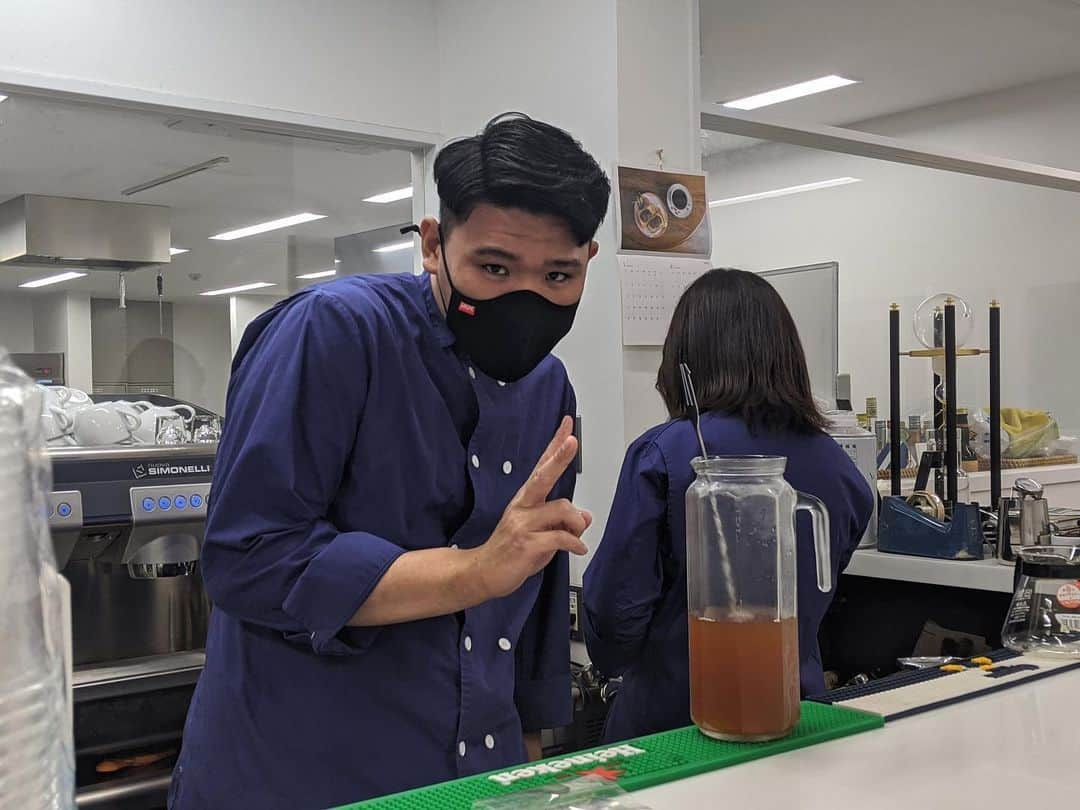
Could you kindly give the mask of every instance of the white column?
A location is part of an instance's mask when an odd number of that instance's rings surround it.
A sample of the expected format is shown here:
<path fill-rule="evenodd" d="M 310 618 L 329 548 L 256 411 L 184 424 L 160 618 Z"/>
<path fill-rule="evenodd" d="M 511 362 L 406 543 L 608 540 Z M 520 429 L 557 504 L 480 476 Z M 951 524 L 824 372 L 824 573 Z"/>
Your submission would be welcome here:
<path fill-rule="evenodd" d="M 229 299 L 230 353 L 230 358 L 235 354 L 245 330 L 250 322 L 281 299 L 277 296 L 233 295 Z"/>
<path fill-rule="evenodd" d="M 38 352 L 62 352 L 65 356 L 66 384 L 90 392 L 93 386 L 90 305 L 89 294 L 67 293 L 57 293 L 36 297 L 32 304 L 34 350 Z"/>
<path fill-rule="evenodd" d="M 477 133 L 492 116 L 507 111 L 520 111 L 569 130 L 609 172 L 615 163 L 618 137 L 617 94 L 617 29 L 615 0 L 552 0 L 542 3 L 525 0 L 480 1 L 476 0 L 445 0 L 437 4 L 440 68 L 435 92 L 441 105 L 442 130 L 447 139 Z M 594 545 L 600 540 L 624 451 L 622 353 L 615 257 L 614 215 L 610 213 L 598 235 L 600 253 L 590 266 L 585 294 L 572 331 L 555 351 L 566 365 L 577 393 L 583 424 L 583 475 L 579 478 L 575 503 L 592 511 L 597 520 L 587 539 Z M 579 582 L 585 565 L 575 558 L 571 579 Z M 428 199 L 435 201 L 429 178 Z"/>
<path fill-rule="evenodd" d="M 66 373 L 68 385 L 88 391 L 93 391 L 93 373 L 91 328 L 91 311 L 89 294 L 67 293 L 66 298 L 66 330 L 67 342 Z"/>
<path fill-rule="evenodd" d="M 618 0 L 618 36 L 619 160 L 626 165 L 657 167 L 657 150 L 663 150 L 663 167 L 674 170 L 700 170 L 699 80 L 700 56 L 697 0 L 666 0 L 662 4 L 645 0 Z M 640 347 L 622 351 L 625 441 L 630 442 L 649 427 L 667 420 L 667 413 L 654 387 L 661 356 L 660 348 Z"/>
<path fill-rule="evenodd" d="M 610 0 L 530 2 L 526 0 L 445 0 L 437 5 L 440 67 L 437 87 L 443 133 L 447 139 L 476 133 L 491 116 L 516 109 L 568 129 L 611 174 L 616 163 L 655 166 L 656 149 L 663 149 L 666 167 L 698 169 L 700 165 L 698 110 L 699 37 L 696 0 Z M 572 333 L 557 347 L 577 391 L 583 423 L 584 472 L 579 479 L 577 503 L 593 512 L 597 521 L 588 538 L 593 545 L 600 540 L 627 441 L 665 416 L 653 386 L 660 351 L 626 351 L 622 348 L 614 214 L 610 212 L 597 237 L 601 252 L 590 268 L 585 295 Z M 425 195 L 426 208 L 431 211 L 436 200 L 428 168 Z M 578 582 L 585 564 L 575 560 L 573 578 Z"/>
<path fill-rule="evenodd" d="M 434 185 L 431 181 L 431 166 L 436 150 L 429 149 L 421 151 L 414 151 L 411 155 L 411 183 L 413 190 L 411 215 L 413 224 L 418 224 L 427 216 L 438 216 L 437 199 L 434 194 Z M 421 250 L 415 249 L 413 253 L 413 272 L 418 275 L 423 272 Z M 414 242 L 418 240 L 417 236 L 413 235 Z"/>

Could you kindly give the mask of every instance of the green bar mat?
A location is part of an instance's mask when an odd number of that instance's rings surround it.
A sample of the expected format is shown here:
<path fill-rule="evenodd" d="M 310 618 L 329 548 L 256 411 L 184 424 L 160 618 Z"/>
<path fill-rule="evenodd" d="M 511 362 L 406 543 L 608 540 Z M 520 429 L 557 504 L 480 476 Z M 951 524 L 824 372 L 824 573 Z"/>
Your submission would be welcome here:
<path fill-rule="evenodd" d="M 793 733 L 784 739 L 761 743 L 734 743 L 712 740 L 691 727 L 651 735 L 617 744 L 425 787 L 345 806 L 341 810 L 471 810 L 474 801 L 538 787 L 556 780 L 575 777 L 588 770 L 614 779 L 626 790 L 633 791 L 797 749 L 881 727 L 884 721 L 879 715 L 822 704 L 802 702 L 800 722 Z"/>

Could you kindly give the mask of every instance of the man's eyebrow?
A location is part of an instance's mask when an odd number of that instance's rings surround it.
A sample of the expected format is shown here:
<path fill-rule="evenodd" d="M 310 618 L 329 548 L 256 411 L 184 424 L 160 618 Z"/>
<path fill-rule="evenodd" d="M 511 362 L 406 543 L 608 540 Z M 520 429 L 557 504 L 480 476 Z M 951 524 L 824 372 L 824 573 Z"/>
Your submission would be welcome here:
<path fill-rule="evenodd" d="M 582 261 L 576 258 L 557 258 L 548 260 L 545 263 L 546 266 L 565 269 L 580 269 L 583 265 Z"/>
<path fill-rule="evenodd" d="M 483 246 L 470 251 L 473 259 L 487 259 L 512 263 L 521 262 L 520 256 L 505 248 L 494 246 Z M 583 265 L 581 260 L 571 257 L 562 257 L 545 260 L 544 266 L 559 269 L 580 269 Z"/>
<path fill-rule="evenodd" d="M 485 258 L 496 259 L 513 262 L 518 261 L 520 257 L 512 252 L 499 247 L 491 246 L 484 246 L 471 251 L 472 255 L 476 258 Z"/>

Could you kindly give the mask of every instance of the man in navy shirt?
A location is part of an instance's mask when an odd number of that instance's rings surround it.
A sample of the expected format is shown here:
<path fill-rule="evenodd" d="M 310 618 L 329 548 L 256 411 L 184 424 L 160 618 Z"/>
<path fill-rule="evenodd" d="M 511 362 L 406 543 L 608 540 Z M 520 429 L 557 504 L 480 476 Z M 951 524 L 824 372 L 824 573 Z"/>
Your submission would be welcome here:
<path fill-rule="evenodd" d="M 565 131 L 515 114 L 492 121 L 480 135 L 446 145 L 434 163 L 441 217 L 420 223 L 424 275 L 355 276 L 305 289 L 252 322 L 234 358 L 202 559 L 205 586 L 213 602 L 205 668 L 191 704 L 170 797 L 171 808 L 326 807 L 516 764 L 539 753 L 539 730 L 570 721 L 568 553 L 583 554 L 589 514 L 572 506 L 575 398 L 563 365 L 549 352 L 572 324 L 611 188 L 599 165 Z"/>

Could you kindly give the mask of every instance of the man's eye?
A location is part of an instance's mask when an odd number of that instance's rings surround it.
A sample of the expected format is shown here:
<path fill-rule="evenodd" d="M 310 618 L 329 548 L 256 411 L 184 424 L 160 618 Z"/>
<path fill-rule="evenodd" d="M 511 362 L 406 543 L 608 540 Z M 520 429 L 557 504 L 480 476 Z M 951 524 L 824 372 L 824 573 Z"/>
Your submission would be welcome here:
<path fill-rule="evenodd" d="M 507 268 L 503 266 L 494 264 L 485 264 L 481 266 L 484 272 L 497 276 L 506 276 L 509 272 Z"/>
<path fill-rule="evenodd" d="M 558 271 L 548 272 L 546 277 L 549 282 L 561 283 L 569 280 L 570 278 L 569 274 Z"/>

